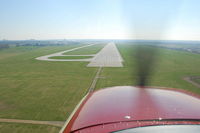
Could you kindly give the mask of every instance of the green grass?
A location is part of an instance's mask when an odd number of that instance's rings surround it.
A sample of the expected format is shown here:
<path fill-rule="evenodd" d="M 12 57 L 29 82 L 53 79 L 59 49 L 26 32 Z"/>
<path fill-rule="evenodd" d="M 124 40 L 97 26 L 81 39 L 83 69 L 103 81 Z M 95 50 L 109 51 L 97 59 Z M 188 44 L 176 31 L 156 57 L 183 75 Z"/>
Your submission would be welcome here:
<path fill-rule="evenodd" d="M 52 56 L 54 57 L 50 57 L 50 59 L 86 59 L 94 57 L 92 56 Z"/>
<path fill-rule="evenodd" d="M 87 67 L 88 62 L 57 62 L 41 61 L 35 60 L 35 58 L 41 56 L 81 46 L 84 45 L 68 45 L 66 46 L 31 47 L 26 46 L 24 47 L 14 47 L 0 51 L 0 118 L 26 119 L 35 120 L 40 120 L 63 121 L 67 118 L 76 105 L 84 95 L 90 85 L 92 80 L 96 74 L 97 68 Z M 192 91 L 200 94 L 200 89 L 182 79 L 183 77 L 190 76 L 200 76 L 200 55 L 191 53 L 166 49 L 158 48 L 160 54 L 158 61 L 154 68 L 154 72 L 150 81 L 149 80 L 149 85 L 154 86 L 159 86 L 180 88 Z M 98 80 L 96 89 L 112 86 L 123 85 L 136 85 L 136 80 L 137 79 L 135 58 L 131 54 L 136 52 L 135 46 L 118 44 L 117 46 L 124 60 L 124 67 L 120 68 L 103 68 L 100 76 L 103 77 Z M 16 132 L 24 132 L 28 130 L 31 132 L 50 132 L 47 130 L 58 132 L 57 128 L 46 126 L 1 123 L 0 126 L 0 132 L 9 132 L 17 128 Z M 98 45 L 70 52 L 70 54 L 94 54 L 94 51 L 99 51 L 103 46 Z"/>
<path fill-rule="evenodd" d="M 199 84 L 200 84 L 200 78 L 195 78 L 197 79 L 193 79 L 193 81 Z"/>
<path fill-rule="evenodd" d="M 188 76 L 199 76 L 200 74 L 200 54 L 195 54 L 187 52 L 171 50 L 167 49 L 157 48 L 153 48 L 158 50 L 159 52 L 158 58 L 157 62 L 154 67 L 154 71 L 152 74 L 151 80 L 149 81 L 149 85 L 152 86 L 158 86 L 169 87 L 180 88 L 192 91 L 200 94 L 200 89 L 191 84 L 184 80 L 182 80 L 183 77 Z M 136 46 L 117 44 L 118 48 L 122 56 L 125 61 L 124 63 L 124 67 L 120 68 L 103 68 L 103 70 L 100 76 L 105 78 L 100 78 L 97 84 L 97 89 L 106 87 L 111 86 L 132 85 L 136 85 L 137 74 L 136 63 L 136 59 L 131 55 L 136 52 L 134 51 L 136 50 Z M 144 46 L 147 47 L 149 46 Z M 153 47 L 148 47 L 151 48 Z"/>
<path fill-rule="evenodd" d="M 48 126 L 44 125 L 38 125 L 28 124 L 24 124 L 8 123 L 0 123 L 0 132 L 3 133 L 58 133 L 60 129 L 59 127 Z"/>
<path fill-rule="evenodd" d="M 31 49 L 27 46 L 28 47 L 18 47 L 12 48 L 5 50 L 0 51 L 0 114 L 0 118 L 5 118 L 39 120 L 64 121 L 69 115 L 72 111 L 76 105 L 85 94 L 87 90 L 90 85 L 92 80 L 95 75 L 97 68 L 89 68 L 85 66 L 89 63 L 87 62 L 57 62 L 41 61 L 35 60 L 36 57 L 45 55 L 68 49 L 75 47 L 79 47 L 76 45 L 72 46 L 71 45 L 67 46 L 35 47 Z"/>
<path fill-rule="evenodd" d="M 105 45 L 106 44 L 98 44 L 96 45 L 95 45 L 88 47 L 83 48 L 73 51 L 65 53 L 63 54 L 70 55 L 71 54 L 72 56 L 72 54 L 76 55 L 77 54 L 81 55 L 86 54 L 86 55 L 91 54 L 95 54 L 101 50 Z"/>

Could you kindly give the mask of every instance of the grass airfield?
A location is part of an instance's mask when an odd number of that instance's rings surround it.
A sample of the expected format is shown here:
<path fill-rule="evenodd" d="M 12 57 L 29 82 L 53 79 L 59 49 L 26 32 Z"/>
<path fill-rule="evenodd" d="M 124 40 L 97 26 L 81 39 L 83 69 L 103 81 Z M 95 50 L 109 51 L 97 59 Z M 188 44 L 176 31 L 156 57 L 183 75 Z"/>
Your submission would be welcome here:
<path fill-rule="evenodd" d="M 183 51 L 179 51 L 161 48 L 156 48 L 158 51 L 158 57 L 155 64 L 153 68 L 153 72 L 149 82 L 149 86 L 153 86 L 168 87 L 185 89 L 200 94 L 200 88 L 198 88 L 191 84 L 183 80 L 183 77 L 188 76 L 199 76 L 200 74 L 200 54 L 196 54 Z M 97 84 L 97 88 L 103 88 L 108 86 L 125 85 L 136 85 L 137 74 L 136 65 L 136 60 L 133 55 L 134 51 L 136 50 L 136 46 L 118 44 L 118 48 L 124 60 L 124 67 L 122 68 L 103 68 L 103 71 L 102 71 L 100 76 L 102 77 Z M 146 47 L 150 48 L 154 48 L 156 47 L 143 46 Z"/>
<path fill-rule="evenodd" d="M 48 126 L 44 125 L 40 125 L 26 124 L 5 123 L 0 123 L 0 132 L 3 133 L 58 133 L 60 129 L 59 127 Z"/>
<path fill-rule="evenodd" d="M 70 46 L 44 47 L 34 47 L 30 49 L 29 46 L 23 47 L 17 47 L 4 50 L 0 52 L 0 95 L 0 118 L 26 119 L 35 120 L 65 121 L 76 105 L 79 101 L 86 93 L 96 72 L 96 68 L 92 68 L 88 69 L 86 66 L 88 62 L 57 62 L 39 61 L 34 59 L 39 56 L 56 52 L 61 51 L 64 49 L 70 49 L 78 45 Z M 20 130 L 12 131 L 19 133 L 27 132 L 27 128 L 29 128 L 35 133 L 39 133 L 35 124 L 35 128 L 31 128 L 31 127 L 25 124 L 21 124 L 26 128 L 19 128 Z M 0 123 L 0 132 L 5 132 L 5 127 L 9 133 L 8 127 L 13 128 L 20 124 L 11 124 L 5 126 L 6 123 L 3 123 L 3 127 Z M 43 130 L 50 127 L 43 126 Z"/>
<path fill-rule="evenodd" d="M 0 118 L 40 120 L 49 121 L 63 121 L 67 118 L 81 98 L 86 94 L 88 88 L 89 88 L 98 68 L 86 67 L 89 62 L 57 62 L 41 61 L 35 60 L 35 58 L 41 56 L 81 46 L 84 44 L 77 45 L 55 46 L 40 47 L 30 46 L 13 47 L 8 49 L 0 50 Z M 182 79 L 185 76 L 200 76 L 200 54 L 196 54 L 192 53 L 161 48 L 157 48 L 159 51 L 159 59 L 154 68 L 154 72 L 148 85 L 157 86 L 180 88 L 192 91 L 200 94 L 200 89 Z M 117 43 L 117 46 L 124 60 L 124 67 L 120 68 L 103 68 L 100 76 L 101 76 L 97 83 L 96 89 L 104 88 L 109 86 L 136 85 L 136 79 L 135 60 L 132 54 L 136 47 L 129 44 L 123 44 Z M 23 133 L 28 132 L 35 133 L 42 132 L 55 133 L 59 131 L 58 127 L 39 125 L 24 124 L 4 123 L 0 123 L 0 132 L 5 133 L 3 132 Z M 96 45 L 94 46 L 77 50 L 66 54 L 94 54 L 100 50 L 104 45 Z"/>

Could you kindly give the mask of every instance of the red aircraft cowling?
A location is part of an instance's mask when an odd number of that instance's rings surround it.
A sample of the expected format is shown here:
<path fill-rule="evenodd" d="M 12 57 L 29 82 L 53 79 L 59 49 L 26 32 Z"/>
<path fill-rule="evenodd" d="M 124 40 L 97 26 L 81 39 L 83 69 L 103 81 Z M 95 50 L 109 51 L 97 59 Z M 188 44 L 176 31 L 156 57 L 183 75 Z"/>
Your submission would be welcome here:
<path fill-rule="evenodd" d="M 173 89 L 144 88 L 135 87 L 129 86 L 120 86 L 116 87 L 112 87 L 96 91 L 86 96 L 70 120 L 66 124 L 61 131 L 62 133 L 77 132 L 85 133 L 83 132 L 92 133 L 106 133 L 120 130 L 129 128 L 145 126 L 154 125 L 162 125 L 185 124 L 200 124 L 200 96 L 191 93 L 183 90 Z"/>

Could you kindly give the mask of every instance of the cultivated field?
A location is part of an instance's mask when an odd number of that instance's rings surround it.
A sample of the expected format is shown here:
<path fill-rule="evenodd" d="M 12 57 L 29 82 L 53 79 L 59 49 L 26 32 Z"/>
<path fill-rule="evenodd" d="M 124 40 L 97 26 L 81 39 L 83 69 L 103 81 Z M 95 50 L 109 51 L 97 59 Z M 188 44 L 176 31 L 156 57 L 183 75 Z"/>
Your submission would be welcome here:
<path fill-rule="evenodd" d="M 24 46 L 5 49 L 0 51 L 0 118 L 6 118 L 30 120 L 57 121 L 64 121 L 69 115 L 81 98 L 86 94 L 87 90 L 90 86 L 98 68 L 92 67 L 86 67 L 89 62 L 61 62 L 39 61 L 34 58 L 73 48 L 83 46 L 80 44 L 78 45 L 54 46 L 40 47 Z M 155 70 L 152 76 L 152 80 L 150 81 L 150 85 L 155 86 L 172 87 L 186 89 L 200 94 L 200 89 L 184 80 L 183 77 L 188 76 L 200 76 L 200 54 L 196 54 L 192 53 L 161 48 L 158 48 L 159 52 L 159 58 L 154 68 Z M 129 44 L 123 44 L 117 43 L 117 46 L 124 60 L 123 65 L 125 67 L 113 68 L 103 68 L 100 74 L 100 78 L 97 83 L 96 89 L 112 86 L 121 85 L 136 85 L 136 64 L 133 55 L 136 47 Z M 27 132 L 36 133 L 55 133 L 59 131 L 59 127 L 39 125 L 8 123 L 0 123 L 0 132 L 27 133 Z M 96 54 L 104 45 L 96 45 L 94 46 L 70 52 L 65 54 Z"/>

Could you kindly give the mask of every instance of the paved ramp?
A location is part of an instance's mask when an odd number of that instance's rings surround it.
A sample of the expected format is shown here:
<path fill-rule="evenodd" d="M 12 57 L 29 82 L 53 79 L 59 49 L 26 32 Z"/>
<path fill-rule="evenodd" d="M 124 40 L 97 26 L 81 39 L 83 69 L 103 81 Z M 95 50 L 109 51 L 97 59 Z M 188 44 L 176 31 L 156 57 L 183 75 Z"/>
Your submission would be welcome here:
<path fill-rule="evenodd" d="M 110 43 L 106 45 L 100 52 L 95 55 L 91 61 L 87 66 L 90 67 L 123 67 L 123 63 L 122 65 L 123 60 L 120 53 L 119 52 L 115 44 L 114 43 Z"/>

